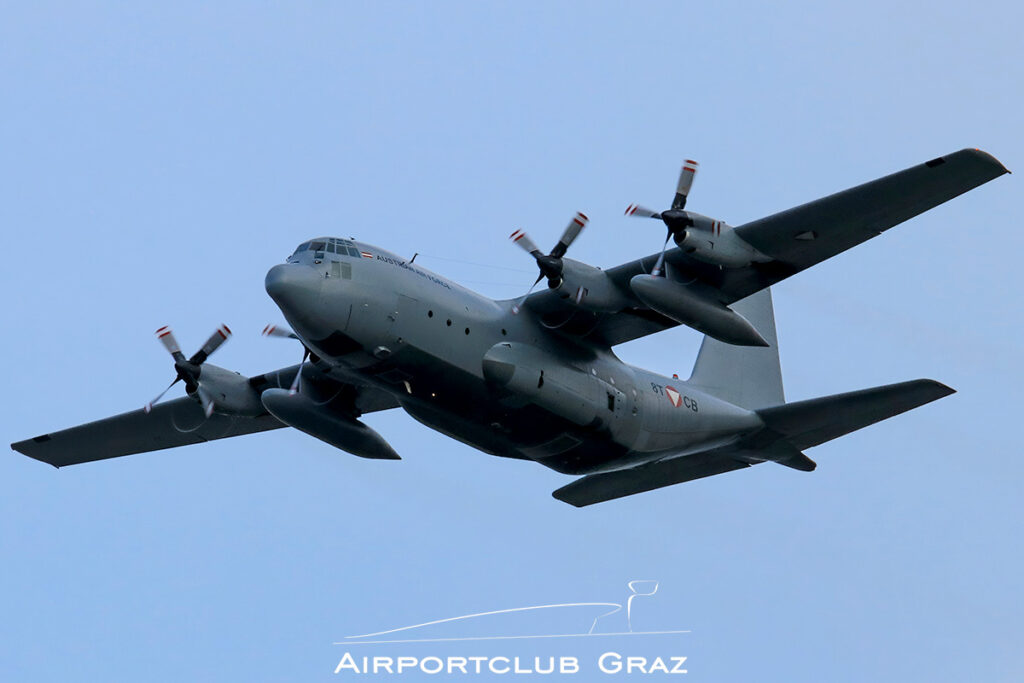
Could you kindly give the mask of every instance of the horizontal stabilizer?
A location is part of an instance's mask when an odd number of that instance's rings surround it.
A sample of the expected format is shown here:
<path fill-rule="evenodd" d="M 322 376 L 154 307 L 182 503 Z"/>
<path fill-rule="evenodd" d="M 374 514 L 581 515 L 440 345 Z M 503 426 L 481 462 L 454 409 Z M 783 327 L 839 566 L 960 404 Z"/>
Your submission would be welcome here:
<path fill-rule="evenodd" d="M 781 436 L 798 450 L 812 447 L 952 394 L 954 390 L 936 381 L 922 379 L 786 404 L 756 411 L 768 428 Z"/>
<path fill-rule="evenodd" d="M 733 449 L 724 448 L 685 456 L 663 460 L 629 469 L 585 476 L 553 492 L 555 499 L 580 507 L 744 468 L 749 467 L 748 463 L 738 461 L 732 457 Z"/>

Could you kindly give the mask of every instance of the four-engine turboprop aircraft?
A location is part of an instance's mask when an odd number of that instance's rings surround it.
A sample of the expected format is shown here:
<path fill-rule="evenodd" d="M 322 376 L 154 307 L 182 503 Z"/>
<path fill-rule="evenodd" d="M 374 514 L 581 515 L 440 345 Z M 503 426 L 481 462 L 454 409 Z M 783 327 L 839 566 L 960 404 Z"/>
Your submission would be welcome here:
<path fill-rule="evenodd" d="M 736 228 L 684 209 L 697 165 L 685 162 L 671 209 L 659 212 L 632 205 L 626 214 L 661 219 L 668 231 L 662 251 L 604 271 L 564 256 L 588 220 L 582 213 L 573 218 L 553 250 L 546 255 L 520 230 L 511 237 L 535 259 L 547 289 L 516 300 L 495 301 L 468 290 L 396 254 L 351 239 L 321 238 L 302 243 L 287 261 L 271 268 L 264 283 L 292 330 L 267 326 L 266 334 L 295 338 L 305 347 L 302 364 L 248 378 L 205 362 L 231 332 L 222 326 L 197 353 L 186 359 L 168 327 L 157 332 L 173 358 L 177 381 L 185 382 L 186 397 L 12 444 L 16 451 L 58 467 L 290 426 L 352 454 L 366 458 L 399 459 L 387 441 L 358 419 L 364 413 L 400 407 L 425 425 L 492 455 L 535 461 L 563 473 L 583 476 L 553 493 L 558 500 L 583 506 L 770 461 L 807 472 L 816 466 L 802 451 L 950 394 L 953 390 L 933 380 L 918 380 L 793 403 L 785 403 L 769 286 L 865 241 L 910 218 L 1008 172 L 994 157 L 969 148 Z M 679 325 L 690 326 L 706 334 L 690 379 L 682 381 L 625 364 L 612 352 L 615 345 Z"/>

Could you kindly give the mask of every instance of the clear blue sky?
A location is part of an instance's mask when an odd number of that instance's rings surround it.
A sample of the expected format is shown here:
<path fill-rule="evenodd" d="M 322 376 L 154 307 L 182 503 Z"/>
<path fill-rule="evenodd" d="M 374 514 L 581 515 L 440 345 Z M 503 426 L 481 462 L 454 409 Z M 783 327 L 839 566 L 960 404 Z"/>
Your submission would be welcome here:
<path fill-rule="evenodd" d="M 985 148 L 1013 170 L 1023 169 L 1021 11 L 1018 3 L 576 3 L 109 3 L 6 3 L 0 14 L 0 215 L 5 311 L 3 436 L 8 442 L 141 406 L 172 378 L 171 364 L 151 331 L 172 323 L 184 347 L 195 347 L 222 321 L 237 332 L 215 361 L 249 375 L 298 361 L 293 345 L 257 336 L 264 324 L 282 320 L 262 286 L 265 271 L 311 235 L 351 235 L 398 252 L 494 297 L 516 296 L 534 277 L 529 262 L 505 238 L 517 227 L 550 242 L 576 209 L 592 217 L 572 255 L 605 267 L 660 247 L 658 227 L 622 218 L 626 204 L 668 201 L 681 158 L 701 161 L 691 207 L 735 225 L 963 147 Z M 1021 567 L 1021 251 L 1019 175 L 1006 176 L 774 288 L 787 396 L 798 399 L 919 377 L 935 377 L 960 391 L 950 398 L 811 451 L 820 469 L 808 475 L 769 465 L 578 511 L 549 497 L 567 479 L 540 466 L 488 457 L 393 412 L 367 418 L 405 458 L 400 464 L 359 460 L 291 430 L 58 470 L 10 452 L 0 461 L 0 678 L 13 681 L 332 681 L 342 636 L 457 614 L 539 603 L 622 600 L 628 579 L 659 579 L 662 587 L 646 626 L 693 629 L 691 635 L 661 641 L 421 648 L 411 654 L 576 654 L 587 659 L 605 647 L 687 655 L 691 681 L 1022 680 Z M 700 336 L 682 328 L 620 348 L 623 359 L 658 371 L 688 375 Z"/>

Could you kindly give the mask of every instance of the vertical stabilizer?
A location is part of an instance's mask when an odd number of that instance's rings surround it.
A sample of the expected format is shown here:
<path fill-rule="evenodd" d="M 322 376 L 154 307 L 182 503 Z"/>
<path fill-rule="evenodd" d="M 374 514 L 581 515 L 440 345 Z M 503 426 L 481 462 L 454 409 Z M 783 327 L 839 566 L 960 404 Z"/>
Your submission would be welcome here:
<path fill-rule="evenodd" d="M 770 346 L 764 347 L 735 346 L 705 335 L 689 383 L 707 393 L 739 406 L 752 410 L 784 404 L 784 397 L 773 308 L 770 289 L 766 288 L 734 304 L 731 308 L 751 323 Z"/>

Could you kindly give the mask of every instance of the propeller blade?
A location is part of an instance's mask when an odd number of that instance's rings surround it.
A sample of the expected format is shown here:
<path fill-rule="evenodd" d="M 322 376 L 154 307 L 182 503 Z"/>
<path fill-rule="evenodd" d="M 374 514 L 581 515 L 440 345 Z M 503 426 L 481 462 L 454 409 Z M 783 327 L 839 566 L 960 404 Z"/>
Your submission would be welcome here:
<path fill-rule="evenodd" d="M 159 328 L 155 333 L 160 341 L 167 350 L 176 360 L 182 356 L 179 345 L 170 327 L 166 326 Z"/>
<path fill-rule="evenodd" d="M 301 378 L 303 367 L 310 354 L 309 349 L 304 347 L 304 351 L 302 359 L 295 377 L 289 389 L 289 394 L 293 395 L 299 392 L 301 385 Z"/>
<path fill-rule="evenodd" d="M 146 404 L 143 408 L 145 413 L 150 413 L 154 405 L 159 402 L 168 391 L 179 381 L 180 381 L 180 377 L 177 377 L 155 398 Z"/>
<path fill-rule="evenodd" d="M 292 331 L 287 328 L 277 326 L 273 324 L 269 324 L 263 329 L 262 336 L 277 337 L 294 339 L 298 340 L 299 338 Z"/>
<path fill-rule="evenodd" d="M 549 255 L 558 258 L 564 256 L 567 250 L 575 240 L 587 224 L 589 219 L 586 215 L 581 212 L 577 212 L 565 229 L 562 236 Z"/>
<path fill-rule="evenodd" d="M 681 170 L 677 186 L 676 194 L 672 205 L 672 209 L 682 210 L 685 206 L 688 195 L 692 186 L 699 165 L 696 161 L 690 160 L 686 160 Z"/>
<path fill-rule="evenodd" d="M 222 324 L 217 329 L 210 337 L 203 346 L 189 361 L 195 364 L 201 364 L 231 336 L 232 332 L 227 326 Z"/>
<path fill-rule="evenodd" d="M 657 262 L 652 270 L 651 275 L 657 277 L 661 272 L 664 262 L 668 242 L 672 235 L 672 231 L 670 229 L 667 235 Z"/>
<path fill-rule="evenodd" d="M 542 253 L 537 246 L 527 234 L 521 230 L 516 230 L 510 237 L 510 239 L 525 251 L 535 256 L 538 254 Z"/>
<path fill-rule="evenodd" d="M 214 402 L 212 398 L 200 383 L 197 388 L 197 392 L 205 414 L 206 418 L 209 418 L 212 414 L 214 410 Z"/>
<path fill-rule="evenodd" d="M 535 281 L 526 294 L 523 295 L 512 307 L 512 313 L 517 315 L 521 312 L 522 305 L 532 292 L 538 283 L 545 277 L 542 273 Z"/>
<path fill-rule="evenodd" d="M 626 210 L 624 215 L 630 216 L 654 218 L 659 219 L 661 218 L 661 214 L 644 207 L 632 203 Z"/>

